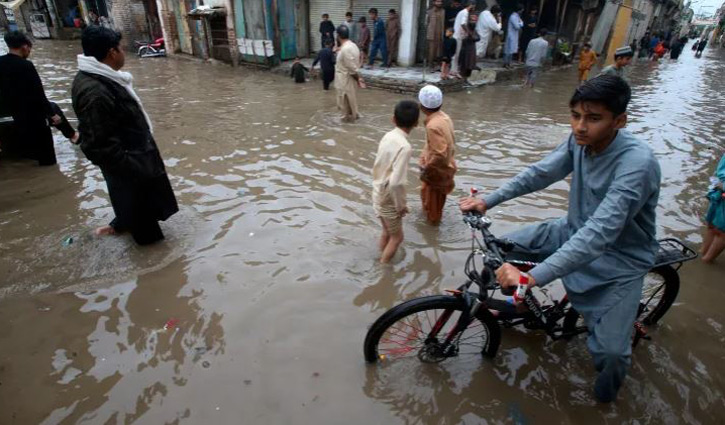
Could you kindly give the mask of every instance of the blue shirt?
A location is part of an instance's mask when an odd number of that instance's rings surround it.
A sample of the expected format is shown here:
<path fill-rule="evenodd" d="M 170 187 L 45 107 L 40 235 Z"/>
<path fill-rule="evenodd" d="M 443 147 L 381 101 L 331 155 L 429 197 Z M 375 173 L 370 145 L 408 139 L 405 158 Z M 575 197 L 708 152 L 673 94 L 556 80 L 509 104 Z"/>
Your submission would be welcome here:
<path fill-rule="evenodd" d="M 656 208 L 658 200 L 661 175 L 659 164 L 650 148 L 639 141 L 627 130 L 619 130 L 614 140 L 603 152 L 596 154 L 577 144 L 573 135 L 541 161 L 532 165 L 485 199 L 489 209 L 502 202 L 543 189 L 571 175 L 571 184 L 567 216 L 554 223 L 561 244 L 552 255 L 529 272 L 539 286 L 562 277 L 568 293 L 580 295 L 599 288 L 602 295 L 605 285 L 616 291 L 617 286 L 643 277 L 653 265 L 658 247 L 656 239 Z M 540 228 L 532 226 L 531 233 Z"/>
<path fill-rule="evenodd" d="M 373 36 L 372 34 L 373 41 L 386 41 L 386 35 L 385 24 L 382 18 L 377 18 L 373 24 Z"/>

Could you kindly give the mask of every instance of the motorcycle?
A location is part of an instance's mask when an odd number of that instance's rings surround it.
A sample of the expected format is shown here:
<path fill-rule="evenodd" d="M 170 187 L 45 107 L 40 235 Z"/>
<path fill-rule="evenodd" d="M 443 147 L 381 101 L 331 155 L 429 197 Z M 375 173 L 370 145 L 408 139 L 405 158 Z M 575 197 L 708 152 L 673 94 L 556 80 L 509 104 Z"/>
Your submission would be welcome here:
<path fill-rule="evenodd" d="M 165 43 L 163 38 L 158 38 L 152 42 L 148 41 L 136 41 L 135 45 L 138 50 L 137 51 L 138 56 L 142 58 L 155 57 L 162 57 L 166 56 Z"/>

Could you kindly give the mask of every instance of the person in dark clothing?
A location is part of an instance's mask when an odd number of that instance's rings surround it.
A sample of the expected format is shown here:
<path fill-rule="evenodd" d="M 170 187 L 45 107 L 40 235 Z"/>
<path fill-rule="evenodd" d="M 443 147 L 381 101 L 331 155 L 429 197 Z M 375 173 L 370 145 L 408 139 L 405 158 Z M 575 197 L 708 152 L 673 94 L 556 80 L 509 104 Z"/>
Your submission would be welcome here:
<path fill-rule="evenodd" d="M 682 39 L 680 37 L 679 39 L 675 39 L 672 43 L 670 47 L 670 58 L 673 60 L 677 60 L 682 52 L 684 47 L 684 43 Z"/>
<path fill-rule="evenodd" d="M 119 71 L 124 66 L 125 56 L 120 46 L 121 35 L 110 28 L 89 25 L 82 33 L 83 54 L 78 56 L 78 73 L 73 81 L 72 94 L 73 107 L 79 120 L 81 137 L 81 149 L 88 159 L 100 168 L 106 182 L 115 217 L 110 224 L 96 230 L 97 235 L 108 235 L 129 231 L 138 244 L 143 245 L 154 243 L 165 238 L 157 221 L 165 220 L 178 211 L 178 205 L 166 172 L 164 164 L 153 136 L 153 126 L 132 86 L 133 77 L 128 73 Z"/>
<path fill-rule="evenodd" d="M 450 5 L 445 8 L 445 18 L 446 22 L 444 26 L 453 28 L 454 26 L 455 20 L 459 12 L 464 8 L 460 0 L 453 0 Z"/>
<path fill-rule="evenodd" d="M 639 43 L 639 56 L 640 58 L 647 57 L 648 55 L 648 51 L 651 38 L 651 37 L 648 31 L 640 40 Z"/>
<path fill-rule="evenodd" d="M 701 57 L 703 52 L 706 47 L 708 42 L 707 39 L 704 38 L 700 40 L 698 46 L 697 45 L 696 57 Z"/>
<path fill-rule="evenodd" d="M 450 78 L 449 76 L 450 74 L 452 59 L 455 55 L 457 48 L 457 40 L 453 36 L 454 32 L 452 27 L 446 29 L 445 36 L 443 43 L 443 54 L 441 58 L 442 65 L 441 68 L 441 79 L 445 80 Z"/>
<path fill-rule="evenodd" d="M 522 32 L 520 48 L 521 55 L 522 61 L 526 56 L 526 50 L 528 46 L 530 41 L 537 38 L 538 11 L 534 6 L 529 12 L 529 13 L 524 19 L 524 26 Z"/>
<path fill-rule="evenodd" d="M 18 31 L 14 31 L 6 33 L 4 39 L 9 49 L 9 53 L 0 57 L 0 110 L 10 114 L 13 119 L 12 131 L 3 136 L 3 148 L 5 152 L 36 160 L 43 166 L 56 164 L 56 158 L 51 131 L 48 124 L 59 125 L 62 121 L 61 116 L 54 111 L 45 94 L 42 82 L 32 62 L 26 59 L 31 55 L 32 43 L 26 35 Z"/>
<path fill-rule="evenodd" d="M 336 59 L 335 54 L 332 50 L 332 44 L 328 44 L 325 48 L 320 51 L 312 65 L 313 71 L 315 67 L 319 62 L 322 72 L 323 90 L 329 90 L 330 85 L 334 80 Z"/>
<path fill-rule="evenodd" d="M 365 63 L 367 60 L 367 58 L 371 41 L 371 33 L 367 25 L 365 17 L 360 17 L 359 22 L 359 40 L 357 44 L 361 53 L 361 63 Z"/>
<path fill-rule="evenodd" d="M 306 83 L 306 75 L 309 71 L 300 61 L 300 57 L 296 57 L 291 69 L 291 77 L 295 79 L 295 83 Z"/>
<path fill-rule="evenodd" d="M 328 42 L 334 43 L 334 39 L 335 27 L 332 21 L 329 20 L 329 14 L 322 14 L 322 20 L 319 27 L 319 31 L 321 35 L 321 46 L 323 49 Z"/>
<path fill-rule="evenodd" d="M 470 15 L 468 24 L 464 26 L 464 30 L 459 58 L 459 69 L 462 76 L 467 80 L 472 75 L 472 71 L 481 69 L 476 65 L 476 48 L 475 44 L 481 39 L 476 30 L 477 15 Z"/>

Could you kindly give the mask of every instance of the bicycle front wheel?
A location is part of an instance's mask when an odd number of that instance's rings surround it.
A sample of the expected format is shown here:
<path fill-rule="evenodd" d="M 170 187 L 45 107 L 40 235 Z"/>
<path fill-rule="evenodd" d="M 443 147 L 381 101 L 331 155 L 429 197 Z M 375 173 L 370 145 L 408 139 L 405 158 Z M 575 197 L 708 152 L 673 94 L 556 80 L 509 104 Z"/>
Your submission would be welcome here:
<path fill-rule="evenodd" d="M 451 344 L 446 345 L 445 341 L 454 330 L 465 306 L 465 302 L 460 298 L 453 296 L 438 295 L 414 299 L 396 306 L 385 313 L 372 325 L 367 334 L 364 345 L 365 360 L 371 363 L 381 360 L 390 361 L 399 359 L 416 357 L 423 362 L 436 363 L 453 356 L 476 355 L 495 356 L 500 342 L 500 327 L 488 310 L 483 305 L 468 327 L 455 335 Z"/>

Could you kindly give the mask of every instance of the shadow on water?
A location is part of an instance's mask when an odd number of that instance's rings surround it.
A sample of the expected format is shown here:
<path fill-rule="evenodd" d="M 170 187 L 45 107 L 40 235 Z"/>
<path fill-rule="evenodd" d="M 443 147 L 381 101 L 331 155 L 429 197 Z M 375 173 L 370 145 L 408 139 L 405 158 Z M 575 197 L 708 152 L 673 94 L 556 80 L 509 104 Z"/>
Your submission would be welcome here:
<path fill-rule="evenodd" d="M 317 83 L 299 85 L 266 73 L 166 59 L 140 60 L 129 56 L 128 69 L 155 124 L 156 135 L 183 211 L 162 225 L 168 240 L 151 248 L 137 248 L 127 237 L 96 239 L 91 230 L 113 218 L 101 173 L 56 134 L 59 167 L 41 170 L 28 163 L 0 163 L 0 323 L 0 424 L 140 423 L 325 423 L 488 424 L 577 423 L 708 424 L 721 423 L 725 377 L 722 366 L 723 323 L 722 265 L 686 264 L 678 301 L 649 342 L 636 349 L 631 373 L 616 406 L 596 406 L 589 393 L 594 374 L 583 339 L 553 343 L 537 333 L 507 330 L 497 359 L 451 360 L 440 365 L 364 366 L 361 349 L 367 326 L 386 309 L 404 300 L 460 285 L 471 233 L 460 223 L 455 200 L 472 185 L 490 191 L 551 150 L 569 134 L 567 103 L 576 79 L 574 69 L 545 74 L 534 91 L 507 84 L 447 95 L 445 107 L 456 123 L 458 174 L 439 229 L 428 226 L 422 217 L 416 168 L 411 167 L 405 244 L 390 266 L 378 266 L 376 249 L 379 226 L 370 204 L 369 175 L 379 139 L 390 127 L 391 108 L 404 97 L 370 90 L 360 93 L 363 118 L 359 124 L 340 126 L 333 93 L 323 93 Z M 698 244 L 706 182 L 723 150 L 725 54 L 714 49 L 698 60 L 686 50 L 679 62 L 636 63 L 629 72 L 634 91 L 629 127 L 654 149 L 664 169 L 658 231 Z M 525 223 L 561 216 L 566 207 L 569 184 L 561 181 L 537 196 L 526 196 L 494 209 L 495 233 L 505 233 Z M 50 97 L 71 114 L 69 99 L 77 44 L 64 42 L 38 42 L 33 56 Z M 410 137 L 415 151 L 422 149 L 424 133 L 418 128 Z"/>

